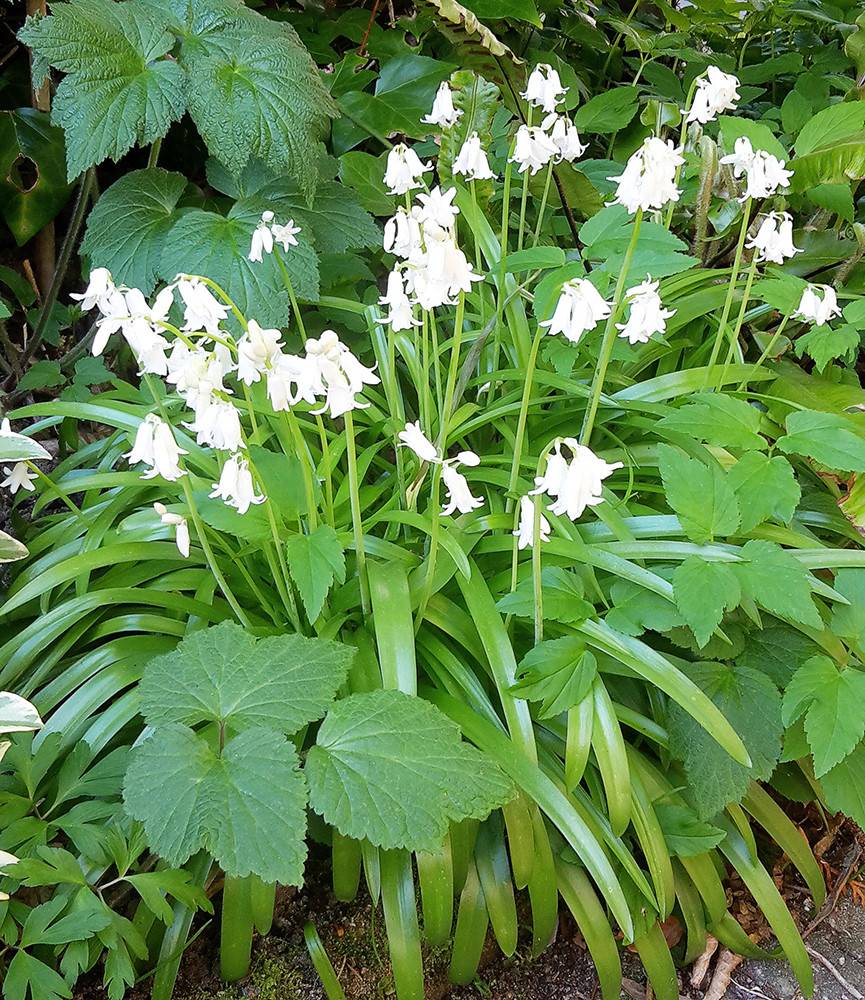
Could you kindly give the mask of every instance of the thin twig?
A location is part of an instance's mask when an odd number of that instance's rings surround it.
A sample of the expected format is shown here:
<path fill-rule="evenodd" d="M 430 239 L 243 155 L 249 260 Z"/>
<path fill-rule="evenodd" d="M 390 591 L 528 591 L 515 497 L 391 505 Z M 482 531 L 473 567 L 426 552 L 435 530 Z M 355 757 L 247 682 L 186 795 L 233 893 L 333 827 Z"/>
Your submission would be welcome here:
<path fill-rule="evenodd" d="M 365 48 L 374 23 L 377 12 L 380 5 L 380 0 L 374 0 L 373 6 L 369 20 L 358 50 L 358 55 L 362 57 L 365 55 Z"/>
<path fill-rule="evenodd" d="M 849 862 L 846 866 L 844 871 L 837 881 L 831 895 L 826 901 L 814 918 L 802 933 L 803 939 L 808 937 L 836 908 L 840 898 L 858 865 L 863 853 L 863 846 L 856 844 Z"/>
<path fill-rule="evenodd" d="M 865 1000 L 865 996 L 847 980 L 843 976 L 833 964 L 824 956 L 806 944 L 806 950 L 810 956 L 828 971 L 836 980 L 853 998 L 853 1000 Z"/>

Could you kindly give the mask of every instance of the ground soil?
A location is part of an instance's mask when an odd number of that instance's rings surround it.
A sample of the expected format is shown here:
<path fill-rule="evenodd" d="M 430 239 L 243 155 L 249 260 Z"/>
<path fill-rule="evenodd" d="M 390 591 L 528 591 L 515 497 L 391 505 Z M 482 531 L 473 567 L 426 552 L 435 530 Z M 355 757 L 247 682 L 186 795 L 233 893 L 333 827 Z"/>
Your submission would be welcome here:
<path fill-rule="evenodd" d="M 338 903 L 329 890 L 327 856 L 314 854 L 309 864 L 307 887 L 299 892 L 285 889 L 279 893 L 274 927 L 269 937 L 256 939 L 251 973 L 243 982 L 227 987 L 218 977 L 218 938 L 215 919 L 188 949 L 175 993 L 176 1000 L 327 1000 L 303 943 L 303 924 L 312 918 L 337 971 L 348 1000 L 385 1000 L 394 996 L 380 911 L 374 913 L 365 892 L 350 904 Z M 817 914 L 799 877 L 781 856 L 772 870 L 815 959 L 815 1000 L 865 1000 L 865 881 L 865 837 L 847 823 L 813 840 L 831 891 L 828 904 Z M 529 955 L 527 926 L 517 953 L 507 960 L 488 942 L 477 979 L 468 987 L 453 987 L 447 979 L 448 952 L 425 954 L 428 1000 L 597 1000 L 597 981 L 584 945 L 569 915 L 562 914 L 556 942 L 536 960 Z M 788 965 L 782 961 L 747 961 L 735 969 L 725 1000 L 803 1000 Z M 773 942 L 745 890 L 732 879 L 730 907 L 739 920 L 767 946 Z M 625 998 L 647 1000 L 645 978 L 637 958 L 624 952 Z M 680 972 L 681 997 L 702 1000 L 711 972 L 701 990 L 691 987 L 689 969 Z M 76 992 L 76 1000 L 94 1000 L 105 995 L 95 983 Z M 144 982 L 129 1000 L 148 1000 L 149 988 Z"/>

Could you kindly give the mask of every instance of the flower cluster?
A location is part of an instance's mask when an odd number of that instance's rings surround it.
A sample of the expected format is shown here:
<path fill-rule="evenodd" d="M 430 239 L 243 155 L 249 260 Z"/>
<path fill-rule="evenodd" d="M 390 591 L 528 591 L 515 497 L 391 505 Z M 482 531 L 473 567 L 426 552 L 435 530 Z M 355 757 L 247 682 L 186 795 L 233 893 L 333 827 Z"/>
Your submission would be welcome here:
<path fill-rule="evenodd" d="M 294 226 L 294 220 L 290 219 L 283 225 L 274 222 L 275 215 L 273 211 L 268 210 L 263 212 L 252 236 L 248 260 L 257 263 L 262 261 L 263 255 L 272 253 L 275 245 L 281 245 L 285 253 L 291 246 L 298 246 L 297 235 L 301 232 L 300 227 Z"/>
<path fill-rule="evenodd" d="M 713 120 L 725 111 L 735 109 L 739 100 L 738 89 L 741 83 L 736 76 L 724 73 L 716 66 L 710 64 L 705 74 L 696 81 L 696 90 L 691 107 L 686 119 L 688 123 L 697 122 L 704 125 Z"/>
<path fill-rule="evenodd" d="M 526 89 L 521 95 L 532 107 L 539 108 L 545 115 L 540 126 L 521 125 L 517 132 L 511 158 L 518 166 L 519 172 L 524 173 L 527 169 L 533 175 L 545 166 L 564 161 L 571 162 L 582 156 L 587 148 L 581 141 L 575 125 L 558 107 L 567 94 L 567 89 L 562 85 L 557 70 L 546 64 L 539 64 L 530 75 Z"/>
<path fill-rule="evenodd" d="M 552 514 L 566 516 L 573 521 L 577 520 L 588 507 L 603 503 L 603 480 L 624 465 L 620 462 L 608 463 L 597 455 L 589 448 L 580 444 L 576 439 L 568 437 L 556 442 L 548 456 L 544 475 L 535 478 L 535 489 L 529 492 L 529 496 L 545 494 L 554 500 L 549 509 Z M 567 459 L 562 452 L 563 445 L 571 452 L 571 458 Z"/>
<path fill-rule="evenodd" d="M 648 136 L 640 147 L 628 160 L 624 170 L 619 176 L 607 178 L 616 183 L 616 193 L 612 204 L 622 204 L 631 215 L 639 210 L 646 211 L 659 210 L 669 203 L 678 201 L 681 193 L 677 185 L 679 168 L 684 164 L 681 148 L 675 146 L 672 140 L 665 141 L 656 136 Z"/>
<path fill-rule="evenodd" d="M 425 310 L 455 303 L 458 295 L 471 290 L 472 283 L 483 280 L 483 276 L 476 273 L 457 242 L 455 221 L 459 211 L 454 202 L 457 192 L 454 186 L 445 191 L 436 186 L 428 193 L 420 193 L 410 209 L 400 208 L 385 225 L 383 247 L 400 260 L 389 276 L 386 293 L 379 301 L 390 309 L 384 320 L 396 331 L 408 329 L 417 323 L 412 314 L 412 306 L 416 304 Z"/>
<path fill-rule="evenodd" d="M 743 136 L 735 140 L 733 153 L 721 158 L 720 163 L 730 165 L 736 178 L 745 177 L 745 190 L 738 200 L 745 201 L 751 198 L 761 199 L 771 197 L 781 188 L 787 187 L 793 174 L 792 170 L 785 169 L 786 162 L 763 150 L 754 150 L 750 140 Z"/>
<path fill-rule="evenodd" d="M 793 313 L 793 317 L 817 326 L 827 325 L 834 318 L 842 314 L 837 302 L 836 290 L 832 286 L 813 284 L 809 283 L 804 290 L 797 308 Z"/>
<path fill-rule="evenodd" d="M 441 476 L 447 492 L 447 500 L 442 509 L 442 515 L 448 516 L 457 511 L 461 514 L 467 514 L 483 505 L 484 497 L 473 496 L 465 476 L 459 472 L 459 466 L 475 467 L 480 464 L 480 458 L 476 453 L 467 450 L 459 452 L 455 458 L 443 459 L 435 445 L 426 437 L 419 422 L 407 423 L 398 436 L 400 443 L 414 452 L 423 461 L 441 466 Z"/>

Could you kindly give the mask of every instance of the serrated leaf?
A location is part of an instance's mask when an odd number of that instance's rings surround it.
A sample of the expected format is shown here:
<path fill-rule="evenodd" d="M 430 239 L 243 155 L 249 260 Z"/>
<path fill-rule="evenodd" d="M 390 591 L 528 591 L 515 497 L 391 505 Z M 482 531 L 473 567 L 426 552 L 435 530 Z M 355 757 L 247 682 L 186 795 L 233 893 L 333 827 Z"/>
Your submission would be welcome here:
<path fill-rule="evenodd" d="M 844 813 L 861 826 L 865 827 L 865 742 L 859 746 L 840 763 L 824 774 L 820 780 L 826 796 L 826 802 L 830 810 Z"/>
<path fill-rule="evenodd" d="M 678 516 L 688 537 L 699 544 L 710 542 L 716 537 L 735 533 L 739 526 L 740 515 L 736 497 L 722 470 L 714 463 L 710 466 L 688 456 L 678 448 L 662 444 L 658 446 L 658 460 L 667 501 Z"/>
<path fill-rule="evenodd" d="M 342 584 L 345 580 L 345 560 L 343 548 L 334 529 L 328 525 L 321 525 L 309 534 L 298 534 L 291 537 L 286 545 L 287 561 L 290 575 L 297 587 L 310 623 L 317 620 L 329 591 L 335 580 Z"/>
<path fill-rule="evenodd" d="M 574 123 L 580 132 L 607 134 L 621 130 L 635 117 L 639 106 L 637 89 L 632 87 L 621 86 L 611 89 L 592 98 L 574 113 Z"/>
<path fill-rule="evenodd" d="M 740 663 L 751 668 L 765 673 L 779 688 L 783 689 L 797 669 L 810 657 L 819 652 L 820 647 L 805 634 L 782 622 L 774 621 L 763 628 L 748 633 L 744 649 L 737 658 Z"/>
<path fill-rule="evenodd" d="M 779 617 L 798 622 L 816 629 L 822 629 L 822 621 L 811 596 L 810 576 L 806 568 L 795 557 L 775 543 L 764 540 L 751 540 L 740 550 L 744 561 L 732 565 L 741 585 L 743 593 L 754 600 L 757 604 Z"/>
<path fill-rule="evenodd" d="M 673 577 L 673 587 L 676 603 L 686 622 L 694 633 L 701 647 L 706 645 L 714 631 L 723 619 L 724 613 L 737 607 L 741 599 L 741 589 L 736 576 L 729 566 L 720 562 L 710 562 L 695 555 L 687 558 L 675 569 Z"/>
<path fill-rule="evenodd" d="M 136 144 L 148 145 L 165 134 L 172 123 L 180 119 L 186 107 L 186 74 L 175 61 L 162 58 L 174 46 L 174 39 L 158 16 L 137 3 L 116 3 L 111 0 L 76 0 L 72 3 L 52 3 L 50 16 L 28 20 L 18 36 L 43 60 L 67 74 L 59 84 L 53 101 L 52 120 L 63 128 L 66 135 L 67 175 L 71 180 L 88 167 L 107 158 L 117 160 Z"/>
<path fill-rule="evenodd" d="M 843 760 L 856 746 L 865 734 L 865 674 L 851 667 L 841 670 L 826 656 L 818 655 L 805 662 L 791 679 L 784 694 L 783 705 L 783 722 L 788 726 L 804 715 L 806 732 L 814 760 L 814 773 L 818 778 Z"/>
<path fill-rule="evenodd" d="M 65 377 L 62 372 L 59 362 L 42 360 L 35 363 L 27 370 L 19 381 L 17 387 L 20 392 L 53 388 L 65 383 Z"/>
<path fill-rule="evenodd" d="M 169 896 L 184 904 L 192 910 L 200 909 L 212 914 L 213 908 L 202 888 L 194 883 L 189 871 L 165 869 L 153 872 L 148 872 L 125 876 L 123 880 L 134 887 L 147 907 L 159 919 L 168 926 L 174 920 L 174 912 L 168 901 Z"/>
<path fill-rule="evenodd" d="M 594 607 L 582 598 L 583 590 L 581 581 L 576 575 L 558 567 L 548 567 L 542 570 L 541 581 L 542 586 L 544 619 L 570 624 L 594 616 Z M 534 596 L 533 581 L 528 578 L 520 582 L 516 591 L 505 595 L 497 601 L 496 607 L 501 612 L 522 617 L 532 618 L 534 614 Z"/>
<path fill-rule="evenodd" d="M 227 874 L 239 878 L 253 873 L 265 881 L 291 885 L 302 885 L 306 850 L 306 787 L 294 746 L 283 735 L 267 729 L 248 729 L 227 743 L 221 754 L 187 727 L 171 723 L 160 728 L 133 749 L 124 787 L 124 800 L 128 813 L 143 823 L 150 847 L 174 866 L 181 866 L 197 850 L 207 849 Z"/>
<path fill-rule="evenodd" d="M 510 688 L 511 692 L 518 697 L 533 701 L 542 701 L 539 718 L 554 718 L 580 702 L 591 690 L 594 679 L 597 674 L 597 662 L 593 654 L 586 650 L 584 641 L 576 637 L 570 636 L 564 638 L 543 641 L 532 648 L 520 661 L 517 671 L 517 683 Z"/>
<path fill-rule="evenodd" d="M 261 213 L 261 205 L 238 202 L 226 217 L 199 209 L 187 210 L 177 220 L 166 237 L 159 264 L 160 276 L 170 282 L 181 272 L 205 275 L 220 284 L 247 318 L 254 318 L 263 326 L 286 327 L 289 317 L 289 301 L 282 274 L 275 256 L 269 253 L 258 264 L 248 261 L 252 234 Z M 299 246 L 291 248 L 284 260 L 296 294 L 301 299 L 314 302 L 318 297 L 318 269 L 317 256 L 309 243 L 300 240 Z"/>
<path fill-rule="evenodd" d="M 167 237 L 175 218 L 175 209 L 187 183 L 184 175 L 157 168 L 149 168 L 125 174 L 103 193 L 88 217 L 86 233 L 80 252 L 90 258 L 93 267 L 107 267 L 116 282 L 140 289 L 146 296 L 152 292 L 160 272 L 160 261 Z"/>
<path fill-rule="evenodd" d="M 775 685 L 763 674 L 742 665 L 701 662 L 687 665 L 687 673 L 719 708 L 742 739 L 752 760 L 752 769 L 735 762 L 678 704 L 671 704 L 669 710 L 670 753 L 683 762 L 688 779 L 688 791 L 701 819 L 709 819 L 731 802 L 739 801 L 746 792 L 752 780 L 764 780 L 770 776 L 779 758 L 783 728 L 781 718 L 781 697 Z"/>
<path fill-rule="evenodd" d="M 670 853 L 680 857 L 693 857 L 707 852 L 719 845 L 726 835 L 725 831 L 702 820 L 688 806 L 660 803 L 653 807 Z"/>
<path fill-rule="evenodd" d="M 856 568 L 844 568 L 837 571 L 833 583 L 833 588 L 850 602 L 849 605 L 833 604 L 832 608 L 831 629 L 833 633 L 858 645 L 865 641 L 865 570 Z"/>
<path fill-rule="evenodd" d="M 170 722 L 190 726 L 205 721 L 219 722 L 235 732 L 261 726 L 291 735 L 306 724 L 321 718 L 344 680 L 355 651 L 342 643 L 292 634 L 257 639 L 235 623 L 226 622 L 188 634 L 174 650 L 148 662 L 140 685 L 141 711 L 149 725 L 160 727 Z"/>
<path fill-rule="evenodd" d="M 514 791 L 508 778 L 479 751 L 460 740 L 459 730 L 437 708 L 421 699 L 392 689 L 355 694 L 336 703 L 321 726 L 315 744 L 308 752 L 306 770 L 312 808 L 347 837 L 366 839 L 378 847 L 428 851 L 440 847 L 449 824 L 469 817 L 479 819 L 509 800 Z"/>
<path fill-rule="evenodd" d="M 820 326 L 814 326 L 795 340 L 796 355 L 801 358 L 806 353 L 814 360 L 818 371 L 822 373 L 829 363 L 838 358 L 844 358 L 848 364 L 854 364 L 861 344 L 859 330 L 854 326 L 847 324 L 834 328 L 825 324 Z"/>
<path fill-rule="evenodd" d="M 659 428 L 682 433 L 716 446 L 746 449 L 760 449 L 766 447 L 766 442 L 759 434 L 761 418 L 758 410 L 744 401 L 719 393 L 699 393 L 689 398 L 686 404 L 662 419 L 658 424 Z"/>
<path fill-rule="evenodd" d="M 737 497 L 741 516 L 740 531 L 747 532 L 772 517 L 785 524 L 789 523 L 801 497 L 801 491 L 789 462 L 781 456 L 769 457 L 759 451 L 746 452 L 728 471 L 727 478 Z"/>
<path fill-rule="evenodd" d="M 24 885 L 32 887 L 62 884 L 86 886 L 87 882 L 81 867 L 72 854 L 61 848 L 39 845 L 34 850 L 33 856 L 22 859 L 14 866 L 14 877 Z"/>
<path fill-rule="evenodd" d="M 613 628 L 628 635 L 639 636 L 648 629 L 660 632 L 667 632 L 683 624 L 684 620 L 674 603 L 632 581 L 619 579 L 611 585 L 610 596 L 615 606 L 606 614 L 606 622 Z"/>
<path fill-rule="evenodd" d="M 786 417 L 786 435 L 778 439 L 777 446 L 784 453 L 804 455 L 830 468 L 852 472 L 865 472 L 865 436 L 858 432 L 857 423 L 847 416 L 813 410 L 796 410 Z"/>

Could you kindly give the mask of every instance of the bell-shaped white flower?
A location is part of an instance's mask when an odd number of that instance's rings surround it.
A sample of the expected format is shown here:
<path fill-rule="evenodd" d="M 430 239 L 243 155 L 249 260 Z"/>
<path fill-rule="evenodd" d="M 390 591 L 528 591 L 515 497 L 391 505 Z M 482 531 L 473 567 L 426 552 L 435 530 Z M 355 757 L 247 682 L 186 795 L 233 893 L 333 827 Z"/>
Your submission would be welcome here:
<path fill-rule="evenodd" d="M 273 223 L 270 229 L 275 243 L 281 245 L 284 251 L 288 253 L 289 247 L 299 245 L 296 237 L 301 231 L 301 227 L 295 225 L 293 219 L 289 219 L 285 225 Z"/>
<path fill-rule="evenodd" d="M 473 496 L 465 476 L 455 467 L 458 459 L 448 461 L 442 464 L 441 471 L 442 478 L 447 494 L 447 499 L 440 513 L 444 516 L 451 516 L 456 510 L 461 514 L 467 514 L 483 505 L 485 498 Z"/>
<path fill-rule="evenodd" d="M 390 253 L 405 260 L 422 249 L 422 236 L 416 208 L 410 213 L 400 206 L 396 212 L 386 223 L 384 229 L 383 247 L 385 251 Z"/>
<path fill-rule="evenodd" d="M 737 106 L 739 99 L 738 89 L 740 82 L 736 76 L 724 73 L 717 67 L 713 65 L 706 70 L 706 74 L 697 81 L 697 87 L 687 121 L 705 124 L 713 120 L 720 114 Z"/>
<path fill-rule="evenodd" d="M 519 165 L 519 174 L 528 170 L 533 175 L 559 155 L 559 148 L 552 139 L 542 128 L 521 125 L 517 132 L 515 145 L 511 160 Z"/>
<path fill-rule="evenodd" d="M 455 459 L 457 463 L 466 465 L 470 467 L 476 467 L 480 465 L 481 461 L 480 457 L 473 451 L 469 450 L 465 450 L 459 452 Z"/>
<path fill-rule="evenodd" d="M 131 325 L 126 334 L 126 339 L 137 361 L 139 368 L 139 374 L 154 374 L 162 376 L 168 375 L 168 360 L 167 353 L 171 347 L 165 337 L 146 326 L 136 325 Z"/>
<path fill-rule="evenodd" d="M 99 356 L 104 352 L 111 336 L 122 329 L 129 316 L 129 312 L 124 294 L 115 288 L 100 305 L 100 317 L 96 323 L 96 330 L 91 349 L 93 356 Z"/>
<path fill-rule="evenodd" d="M 744 175 L 746 180 L 746 187 L 739 200 L 744 201 L 750 198 L 762 199 L 773 196 L 778 189 L 787 187 L 794 172 L 785 168 L 786 162 L 763 150 L 754 150 L 750 140 L 745 137 L 739 137 L 734 144 L 734 152 L 719 159 L 722 164 L 730 164 L 736 179 Z"/>
<path fill-rule="evenodd" d="M 251 505 L 264 503 L 266 496 L 255 493 L 255 486 L 248 462 L 239 452 L 229 458 L 222 467 L 219 482 L 214 484 L 210 497 L 222 499 L 227 505 L 233 507 L 241 514 L 245 514 Z"/>
<path fill-rule="evenodd" d="M 11 423 L 8 417 L 4 417 L 0 422 L 0 437 L 6 436 L 10 436 L 14 433 L 11 427 Z"/>
<path fill-rule="evenodd" d="M 432 169 L 431 164 L 422 162 L 412 148 L 400 143 L 391 149 L 388 155 L 384 181 L 390 195 L 402 195 L 414 189 L 422 187 L 422 175 Z"/>
<path fill-rule="evenodd" d="M 248 260 L 256 263 L 261 262 L 265 253 L 269 254 L 273 251 L 274 239 L 271 227 L 274 217 L 274 213 L 269 210 L 263 212 L 252 235 Z"/>
<path fill-rule="evenodd" d="M 379 303 L 388 306 L 389 312 L 380 321 L 390 324 L 394 332 L 410 329 L 414 326 L 421 325 L 419 321 L 414 319 L 412 311 L 412 304 L 405 290 L 403 276 L 399 270 L 393 270 L 388 277 L 386 294 L 379 298 Z"/>
<path fill-rule="evenodd" d="M 197 409 L 194 421 L 186 426 L 197 435 L 197 443 L 203 446 L 210 446 L 219 450 L 235 452 L 241 448 L 243 438 L 239 412 L 233 404 L 212 395 L 207 404 Z"/>
<path fill-rule="evenodd" d="M 162 524 L 175 528 L 175 540 L 178 550 L 184 558 L 188 558 L 190 551 L 190 534 L 186 518 L 179 514 L 168 511 L 164 504 L 156 502 L 153 506 L 156 513 L 160 518 Z"/>
<path fill-rule="evenodd" d="M 827 324 L 834 318 L 841 315 L 841 310 L 838 306 L 836 292 L 832 286 L 819 284 L 808 284 L 804 290 L 798 307 L 794 313 L 793 317 L 818 326 Z"/>
<path fill-rule="evenodd" d="M 456 187 L 451 187 L 445 193 L 437 185 L 428 194 L 422 193 L 417 196 L 420 207 L 418 213 L 418 218 L 424 230 L 425 235 L 430 223 L 447 231 L 451 230 L 460 211 L 453 203 L 457 193 Z"/>
<path fill-rule="evenodd" d="M 321 377 L 320 368 L 316 358 L 309 356 L 304 357 L 288 354 L 280 354 L 266 372 L 268 399 L 276 412 L 288 410 L 302 399 L 313 406 L 318 397 L 326 393 L 326 389 Z"/>
<path fill-rule="evenodd" d="M 800 248 L 796 248 L 793 243 L 793 235 L 792 216 L 785 212 L 779 213 L 771 212 L 766 216 L 757 233 L 746 245 L 748 248 L 757 250 L 757 261 L 762 262 L 766 261 L 778 264 L 783 264 L 784 260 L 792 257 L 797 253 L 803 252 Z"/>
<path fill-rule="evenodd" d="M 101 267 L 92 269 L 90 273 L 87 287 L 83 293 L 71 293 L 70 298 L 79 302 L 81 309 L 86 312 L 97 306 L 102 311 L 108 305 L 112 296 L 116 292 L 116 287 L 109 270 Z"/>
<path fill-rule="evenodd" d="M 142 463 L 152 467 L 141 476 L 144 480 L 160 475 L 168 481 L 175 481 L 187 473 L 178 464 L 180 456 L 188 453 L 177 445 L 170 425 L 156 414 L 149 414 L 138 427 L 132 450 L 124 456 L 131 466 Z"/>
<path fill-rule="evenodd" d="M 196 276 L 180 274 L 176 280 L 176 286 L 184 305 L 184 331 L 191 332 L 206 331 L 210 337 L 218 337 L 220 324 L 227 318 L 229 307 L 219 302 L 205 283 Z"/>
<path fill-rule="evenodd" d="M 453 303 L 460 292 L 469 292 L 473 282 L 482 281 L 484 276 L 474 272 L 472 265 L 451 236 L 444 239 L 431 241 L 425 253 L 415 261 L 410 261 L 405 273 L 408 290 L 413 294 L 422 308 L 426 310 Z"/>
<path fill-rule="evenodd" d="M 654 334 L 666 331 L 666 320 L 673 316 L 676 311 L 664 308 L 658 291 L 659 281 L 652 282 L 650 275 L 644 282 L 627 290 L 625 297 L 630 307 L 630 314 L 626 323 L 615 324 L 620 331 L 619 337 L 627 339 L 632 344 L 648 342 Z"/>
<path fill-rule="evenodd" d="M 234 369 L 229 350 L 222 345 L 216 345 L 212 351 L 200 346 L 191 347 L 178 338 L 172 346 L 168 361 L 168 373 L 165 380 L 175 387 L 177 392 L 188 404 L 197 413 L 210 402 L 214 392 L 225 393 L 229 391 L 223 384 L 224 376 Z"/>
<path fill-rule="evenodd" d="M 552 335 L 561 333 L 566 339 L 576 344 L 586 332 L 593 330 L 600 322 L 610 316 L 611 306 L 601 295 L 589 279 L 575 278 L 567 281 L 563 284 L 559 298 L 553 314 L 549 320 L 543 321 L 540 325 L 548 328 L 547 332 Z"/>
<path fill-rule="evenodd" d="M 548 464 L 545 476 L 535 478 L 536 488 L 529 495 L 545 493 L 555 500 L 549 509 L 551 513 L 566 516 L 573 521 L 577 520 L 589 506 L 595 506 L 603 502 L 603 480 L 622 467 L 622 463 L 607 463 L 588 448 L 579 444 L 574 438 L 566 438 L 558 442 L 548 457 Z M 567 461 L 561 453 L 561 445 L 567 446 L 573 456 Z"/>
<path fill-rule="evenodd" d="M 639 209 L 646 211 L 659 210 L 669 203 L 678 201 L 681 193 L 676 184 L 676 171 L 684 162 L 680 148 L 675 147 L 671 140 L 665 141 L 655 136 L 647 137 L 641 146 L 628 160 L 624 171 L 617 177 L 607 178 L 616 184 L 616 196 L 611 204 L 622 204 L 632 215 Z"/>
<path fill-rule="evenodd" d="M 530 496 L 525 495 L 520 498 L 520 515 L 518 527 L 512 534 L 518 538 L 518 549 L 525 549 L 533 546 L 535 538 L 534 528 L 535 524 L 535 505 Z M 539 527 L 540 531 L 540 541 L 545 543 L 549 540 L 551 529 L 549 522 L 543 514 L 541 514 Z"/>
<path fill-rule="evenodd" d="M 244 384 L 249 385 L 259 381 L 262 372 L 274 364 L 281 352 L 282 341 L 279 329 L 264 329 L 254 320 L 250 320 L 246 330 L 237 343 L 237 367 L 238 377 Z"/>
<path fill-rule="evenodd" d="M 475 131 L 466 139 L 453 163 L 452 169 L 453 175 L 463 175 L 469 180 L 495 179 L 495 175 L 490 168 L 487 155 L 482 146 L 477 132 Z"/>
<path fill-rule="evenodd" d="M 577 128 L 567 116 L 558 114 L 550 114 L 543 120 L 542 127 L 548 134 L 558 150 L 558 159 L 571 162 L 579 158 L 584 154 L 588 147 L 581 142 Z"/>
<path fill-rule="evenodd" d="M 369 405 L 358 401 L 357 397 L 365 385 L 379 384 L 380 380 L 373 370 L 363 365 L 339 339 L 334 331 L 325 330 L 319 338 L 307 340 L 305 347 L 308 356 L 316 366 L 324 390 L 325 404 L 319 412 L 328 411 L 331 417 L 336 418 L 353 409 L 364 408 Z"/>
<path fill-rule="evenodd" d="M 449 128 L 459 120 L 464 112 L 454 107 L 452 91 L 446 81 L 440 84 L 433 102 L 431 113 L 421 119 L 423 123 L 437 125 L 444 128 Z"/>
<path fill-rule="evenodd" d="M 528 78 L 526 90 L 520 94 L 528 103 L 540 108 L 547 114 L 554 112 L 557 106 L 567 92 L 567 88 L 562 85 L 557 71 L 551 66 L 547 64 L 538 64 Z"/>
<path fill-rule="evenodd" d="M 28 493 L 36 490 L 32 483 L 39 477 L 36 473 L 31 471 L 25 462 L 18 462 L 10 467 L 3 467 L 3 472 L 6 478 L 0 481 L 0 487 L 8 489 L 13 496 L 21 489 Z"/>
<path fill-rule="evenodd" d="M 409 448 L 424 462 L 435 463 L 439 461 L 437 449 L 424 433 L 420 425 L 420 420 L 413 423 L 407 422 L 403 431 L 399 432 L 398 437 L 401 444 Z"/>

